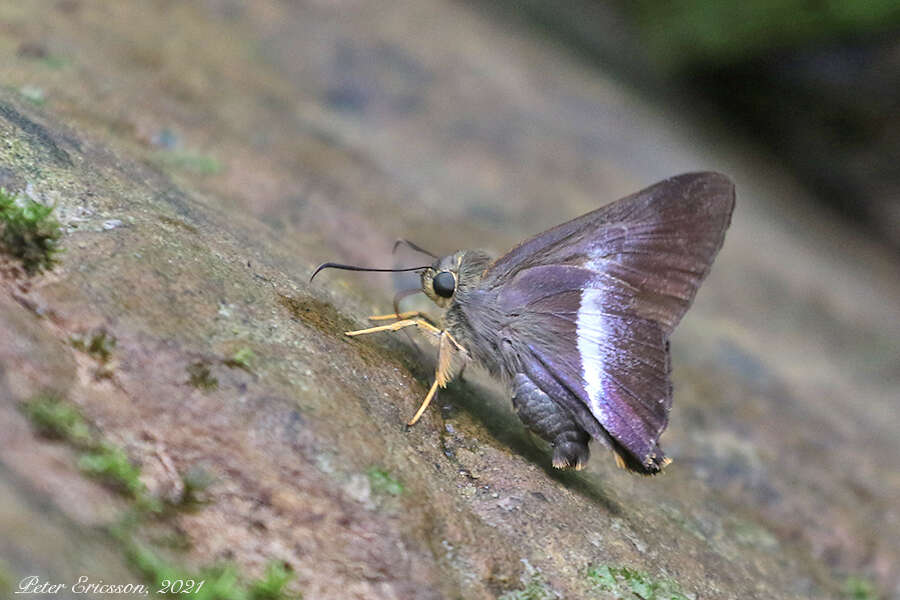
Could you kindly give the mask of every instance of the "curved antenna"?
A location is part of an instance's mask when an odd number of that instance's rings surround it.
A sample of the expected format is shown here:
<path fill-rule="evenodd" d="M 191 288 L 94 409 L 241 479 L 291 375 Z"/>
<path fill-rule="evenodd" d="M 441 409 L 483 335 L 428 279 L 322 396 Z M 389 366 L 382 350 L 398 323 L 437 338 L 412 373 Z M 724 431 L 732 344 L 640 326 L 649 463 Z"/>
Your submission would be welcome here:
<path fill-rule="evenodd" d="M 436 259 L 440 257 L 422 248 L 416 244 L 408 240 L 404 239 L 399 239 L 395 241 L 393 248 L 392 253 L 396 253 L 397 248 L 401 245 L 405 245 L 416 251 L 429 256 Z"/>
<path fill-rule="evenodd" d="M 423 270 L 430 267 L 430 265 L 417 267 L 393 269 L 375 268 L 368 268 L 331 262 L 327 262 L 318 266 L 310 277 L 309 282 L 321 271 L 328 268 L 356 271 L 387 272 L 402 272 Z"/>

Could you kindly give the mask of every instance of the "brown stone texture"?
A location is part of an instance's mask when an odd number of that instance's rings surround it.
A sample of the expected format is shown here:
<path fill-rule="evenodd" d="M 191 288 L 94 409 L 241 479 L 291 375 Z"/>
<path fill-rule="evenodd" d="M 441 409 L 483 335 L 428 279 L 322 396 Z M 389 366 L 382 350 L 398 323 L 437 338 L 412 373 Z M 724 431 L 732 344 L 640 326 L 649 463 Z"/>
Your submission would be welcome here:
<path fill-rule="evenodd" d="M 429 0 L 390 1 L 37 1 L 0 4 L 0 185 L 56 206 L 65 231 L 60 265 L 28 280 L 7 264 L 0 282 L 0 567 L 11 582 L 32 574 L 65 582 L 82 573 L 117 582 L 140 581 L 107 528 L 128 508 L 127 498 L 79 472 L 73 448 L 34 433 L 18 406 L 48 389 L 76 405 L 100 434 L 126 451 L 152 494 L 170 500 L 183 492 L 179 475 L 200 467 L 215 477 L 203 504 L 144 525 L 148 541 L 172 531 L 186 541 L 174 558 L 196 568 L 228 560 L 252 578 L 275 560 L 295 571 L 291 588 L 309 599 L 493 598 L 520 587 L 526 563 L 538 571 L 546 592 L 566 598 L 604 597 L 585 576 L 589 565 L 628 566 L 679 584 L 689 598 L 840 598 L 846 576 L 866 577 L 887 597 L 900 598 L 900 274 L 897 257 L 820 210 L 777 164 L 730 134 L 728 123 L 673 100 L 642 97 L 548 40 L 467 3 Z M 385 267 L 422 257 L 390 253 L 395 238 L 409 238 L 440 254 L 473 246 L 500 253 L 524 238 L 675 173 L 719 169 L 735 179 L 739 202 L 724 249 L 691 310 L 672 338 L 675 402 L 663 445 L 675 461 L 662 476 L 647 479 L 622 472 L 599 446 L 585 472 L 555 472 L 547 448 L 522 430 L 502 389 L 473 369 L 449 388 L 414 429 L 403 428 L 430 385 L 433 351 L 398 334 L 349 339 L 341 331 L 364 326 L 366 315 L 389 312 L 392 294 L 409 279 L 331 272 L 307 284 L 313 266 L 326 259 Z M 102 329 L 118 340 L 107 372 L 69 340 Z M 219 385 L 206 391 L 189 384 L 188 366 L 204 362 Z M 223 364 L 244 347 L 254 352 L 250 371 Z M 398 495 L 382 489 L 373 473 L 386 473 L 403 487 Z"/>

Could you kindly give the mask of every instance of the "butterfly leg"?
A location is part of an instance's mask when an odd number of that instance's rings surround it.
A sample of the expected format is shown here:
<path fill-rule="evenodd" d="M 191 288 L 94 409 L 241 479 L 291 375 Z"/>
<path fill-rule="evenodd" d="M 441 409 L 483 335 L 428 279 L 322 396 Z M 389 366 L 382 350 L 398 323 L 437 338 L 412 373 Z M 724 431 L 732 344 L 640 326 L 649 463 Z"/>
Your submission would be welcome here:
<path fill-rule="evenodd" d="M 528 428 L 553 446 L 553 466 L 560 469 L 574 468 L 578 470 L 583 469 L 589 459 L 589 445 L 590 435 L 581 428 L 570 413 L 534 384 L 528 376 L 520 373 L 514 377 L 512 402 L 519 417 Z"/>
<path fill-rule="evenodd" d="M 387 325 L 378 326 L 365 329 L 345 332 L 345 335 L 352 337 L 356 336 L 384 331 L 396 331 L 411 326 L 417 326 L 422 329 L 431 333 L 440 333 L 441 330 L 422 318 L 417 318 L 413 319 L 403 319 Z"/>
<path fill-rule="evenodd" d="M 412 426 L 418 421 L 433 399 L 437 392 L 438 387 L 444 388 L 456 375 L 461 373 L 468 361 L 469 356 L 467 352 L 448 331 L 440 329 L 425 319 L 419 318 L 400 320 L 390 324 L 360 330 L 345 332 L 345 335 L 352 337 L 367 334 L 385 331 L 396 331 L 412 326 L 416 326 L 425 332 L 437 337 L 439 349 L 438 362 L 435 374 L 435 379 L 420 407 L 407 425 Z"/>
<path fill-rule="evenodd" d="M 407 428 L 415 425 L 422 416 L 436 394 L 439 384 L 437 379 L 435 379 L 421 405 L 414 415 L 407 423 Z"/>
<path fill-rule="evenodd" d="M 402 320 L 413 318 L 420 318 L 425 320 L 434 325 L 435 323 L 434 319 L 420 311 L 406 311 L 402 312 L 397 312 L 389 314 L 368 316 L 368 319 L 372 321 L 380 321 L 397 319 Z M 408 338 L 415 348 L 420 351 L 418 344 L 408 332 L 406 332 Z"/>
<path fill-rule="evenodd" d="M 367 318 L 372 321 L 389 320 L 395 319 L 402 320 L 410 319 L 416 317 L 423 318 L 430 321 L 430 319 L 420 311 L 406 311 L 399 313 L 395 313 L 380 315 L 372 315 Z"/>
<path fill-rule="evenodd" d="M 407 426 L 413 426 L 420 418 L 436 394 L 438 387 L 445 388 L 452 379 L 463 371 L 468 361 L 468 353 L 447 330 L 442 330 L 440 334 L 438 362 L 435 374 L 435 379 L 425 399 L 413 417 L 407 422 Z"/>

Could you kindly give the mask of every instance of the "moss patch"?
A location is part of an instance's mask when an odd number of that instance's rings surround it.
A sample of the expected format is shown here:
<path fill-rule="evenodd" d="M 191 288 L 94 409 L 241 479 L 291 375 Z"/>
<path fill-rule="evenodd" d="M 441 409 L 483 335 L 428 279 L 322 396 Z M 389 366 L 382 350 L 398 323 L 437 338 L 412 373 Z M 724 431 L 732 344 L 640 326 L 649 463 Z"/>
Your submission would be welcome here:
<path fill-rule="evenodd" d="M 52 213 L 55 207 L 43 205 L 28 198 L 17 198 L 0 187 L 0 250 L 5 252 L 22 261 L 23 266 L 30 275 L 52 267 L 57 261 L 56 257 L 59 252 L 59 241 L 62 235 L 59 222 Z"/>
<path fill-rule="evenodd" d="M 539 571 L 528 562 L 524 560 L 525 570 L 521 579 L 523 587 L 519 589 L 509 591 L 500 596 L 498 600 L 556 600 L 559 596 L 548 585 Z"/>
<path fill-rule="evenodd" d="M 255 357 L 254 351 L 247 347 L 243 347 L 239 349 L 232 355 L 223 361 L 225 365 L 231 368 L 239 368 L 252 373 L 252 368 L 251 364 Z"/>
<path fill-rule="evenodd" d="M 77 409 L 72 405 L 61 400 L 52 394 L 40 394 L 23 405 L 23 411 L 38 431 L 46 436 L 64 440 L 74 445 L 78 448 L 88 448 L 95 442 L 89 427 Z"/>
<path fill-rule="evenodd" d="M 588 567 L 586 577 L 594 590 L 607 593 L 618 600 L 630 600 L 636 597 L 646 600 L 689 600 L 676 582 L 664 579 L 654 580 L 647 573 L 626 567 L 614 567 L 606 565 Z"/>
<path fill-rule="evenodd" d="M 140 469 L 132 464 L 123 450 L 103 439 L 92 429 L 75 406 L 53 394 L 40 394 L 23 405 L 23 411 L 38 431 L 43 434 L 67 442 L 80 451 L 78 466 L 82 471 L 91 476 L 102 480 L 135 500 L 138 506 L 145 510 L 157 511 L 161 509 L 160 502 L 148 494 L 146 487 L 140 480 Z"/>
<path fill-rule="evenodd" d="M 371 489 L 376 493 L 391 495 L 396 496 L 401 495 L 405 489 L 403 485 L 387 471 L 376 467 L 372 467 L 366 472 L 370 483 Z"/>
<path fill-rule="evenodd" d="M 251 582 L 248 591 L 248 598 L 255 600 L 278 600 L 283 598 L 298 597 L 297 595 L 292 596 L 286 593 L 285 587 L 293 577 L 293 573 L 289 570 L 281 563 L 270 563 L 263 578 Z"/>
<path fill-rule="evenodd" d="M 301 596 L 287 592 L 286 587 L 293 577 L 293 573 L 281 563 L 275 561 L 269 565 L 264 576 L 258 579 L 242 577 L 233 565 L 224 565 L 204 568 L 195 572 L 176 566 L 147 545 L 137 541 L 137 529 L 150 516 L 163 510 L 163 503 L 150 495 L 140 479 L 141 470 L 130 461 L 124 451 L 105 440 L 91 427 L 75 406 L 53 394 L 42 394 L 23 404 L 22 409 L 33 425 L 41 434 L 67 442 L 80 451 L 78 466 L 82 471 L 111 485 L 133 499 L 134 503 L 125 516 L 110 532 L 123 546 L 130 564 L 153 588 L 161 596 L 199 600 L 291 600 Z M 204 469 L 193 469 L 183 476 L 187 498 L 194 498 L 211 483 L 212 478 Z M 0 562 L 0 593 L 12 581 Z M 184 587 L 172 588 L 172 582 L 182 582 Z"/>
<path fill-rule="evenodd" d="M 147 492 L 140 478 L 140 469 L 133 465 L 122 449 L 104 442 L 99 444 L 96 448 L 82 454 L 78 461 L 78 467 L 88 475 L 101 479 L 113 486 L 118 488 L 135 498 L 140 498 Z"/>
<path fill-rule="evenodd" d="M 170 592 L 164 595 L 171 598 L 189 598 L 193 600 L 281 600 L 300 599 L 300 595 L 291 593 L 285 588 L 294 576 L 282 563 L 274 562 L 269 565 L 264 576 L 254 580 L 245 580 L 231 564 L 207 568 L 194 572 L 172 564 L 148 547 L 138 543 L 126 535 L 122 540 L 125 544 L 128 558 L 133 567 L 153 586 L 154 591 L 165 590 Z M 172 589 L 171 582 L 184 582 L 186 587 Z"/>
<path fill-rule="evenodd" d="M 215 390 L 218 386 L 218 380 L 212 374 L 210 365 L 205 361 L 199 361 L 187 366 L 187 372 L 189 377 L 188 381 L 193 387 L 207 391 Z"/>
<path fill-rule="evenodd" d="M 116 346 L 116 338 L 104 330 L 100 330 L 87 336 L 73 336 L 70 341 L 74 347 L 88 354 L 101 363 L 108 363 Z"/>
<path fill-rule="evenodd" d="M 847 600 L 879 600 L 880 597 L 876 590 L 875 586 L 867 579 L 857 576 L 850 576 L 845 580 L 842 592 L 843 597 Z"/>

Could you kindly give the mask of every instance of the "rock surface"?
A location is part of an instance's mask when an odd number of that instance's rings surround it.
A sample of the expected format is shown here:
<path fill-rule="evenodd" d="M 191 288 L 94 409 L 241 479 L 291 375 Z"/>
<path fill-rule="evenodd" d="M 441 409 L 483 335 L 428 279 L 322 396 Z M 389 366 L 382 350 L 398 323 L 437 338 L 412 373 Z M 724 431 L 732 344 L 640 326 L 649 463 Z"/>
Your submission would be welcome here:
<path fill-rule="evenodd" d="M 808 205 L 802 191 L 774 164 L 729 135 L 728 126 L 693 110 L 639 98 L 592 67 L 468 4 L 411 0 L 382 5 L 359 2 L 101 2 L 69 0 L 0 5 L 0 112 L 0 185 L 55 206 L 66 232 L 60 266 L 30 280 L 5 267 L 0 286 L 0 586 L 33 574 L 52 581 L 72 581 L 80 574 L 122 583 L 139 581 L 133 562 L 110 531 L 131 501 L 79 472 L 73 448 L 35 433 L 19 407 L 47 390 L 76 405 L 101 435 L 126 451 L 152 495 L 174 503 L 184 493 L 184 474 L 199 468 L 215 477 L 202 504 L 145 522 L 139 535 L 150 542 L 174 531 L 184 543 L 162 551 L 196 568 L 228 560 L 250 579 L 277 560 L 295 572 L 290 587 L 308 598 L 493 598 L 515 589 L 565 598 L 614 597 L 588 576 L 589 566 L 631 567 L 681 589 L 688 598 L 841 598 L 848 577 L 870 579 L 884 597 L 900 598 L 900 410 L 900 278 L 896 257 Z M 672 340 L 676 395 L 665 446 L 675 462 L 662 477 L 641 478 L 619 471 L 599 447 L 586 472 L 562 473 L 550 469 L 550 451 L 523 432 L 503 391 L 476 372 L 453 384 L 414 429 L 401 426 L 427 391 L 433 359 L 396 335 L 348 340 L 341 333 L 390 308 L 391 282 L 386 276 L 335 273 L 306 284 L 312 267 L 322 259 L 390 266 L 393 239 L 407 237 L 441 254 L 466 246 L 502 252 L 523 238 L 667 176 L 696 169 L 719 169 L 736 179 L 739 197 L 734 223 L 712 274 Z M 108 365 L 75 347 L 70 340 L 103 331 L 117 340 Z M 195 364 L 205 368 L 216 387 L 190 385 Z M 253 351 L 247 370 L 228 359 Z"/>

